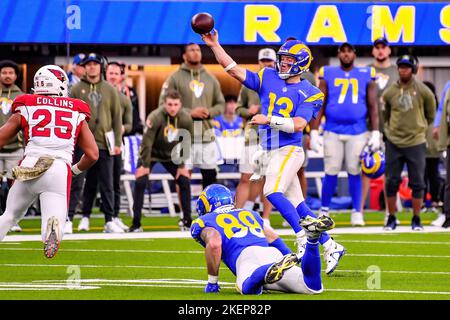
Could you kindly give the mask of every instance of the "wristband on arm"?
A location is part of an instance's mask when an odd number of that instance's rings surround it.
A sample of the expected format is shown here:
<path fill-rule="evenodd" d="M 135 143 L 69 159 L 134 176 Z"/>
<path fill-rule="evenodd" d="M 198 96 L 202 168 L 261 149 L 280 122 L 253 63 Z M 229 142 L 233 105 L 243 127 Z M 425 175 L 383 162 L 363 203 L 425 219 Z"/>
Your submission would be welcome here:
<path fill-rule="evenodd" d="M 294 122 L 292 118 L 287 118 L 275 116 L 271 116 L 273 117 L 270 117 L 270 122 L 269 124 L 271 128 L 283 131 L 289 133 L 294 133 L 295 129 Z"/>

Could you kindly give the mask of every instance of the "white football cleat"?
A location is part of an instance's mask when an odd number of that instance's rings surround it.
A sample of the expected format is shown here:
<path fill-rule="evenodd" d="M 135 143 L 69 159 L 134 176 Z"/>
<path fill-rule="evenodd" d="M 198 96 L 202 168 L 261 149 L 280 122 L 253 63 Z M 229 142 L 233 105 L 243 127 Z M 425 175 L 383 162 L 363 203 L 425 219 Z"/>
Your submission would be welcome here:
<path fill-rule="evenodd" d="M 106 223 L 104 227 L 104 232 L 107 233 L 124 233 L 124 230 L 118 226 L 112 221 L 110 221 Z"/>
<path fill-rule="evenodd" d="M 54 257 L 58 250 L 61 241 L 60 236 L 61 238 L 59 227 L 59 222 L 56 217 L 53 216 L 48 219 L 47 223 L 46 236 L 44 244 L 44 254 L 47 258 L 51 258 Z"/>
<path fill-rule="evenodd" d="M 363 215 L 361 212 L 357 212 L 355 211 L 351 213 L 351 225 L 354 226 L 365 226 L 365 223 Z"/>
<path fill-rule="evenodd" d="M 441 227 L 442 227 L 442 226 L 446 219 L 446 215 L 441 213 L 442 214 L 439 214 L 438 218 L 432 221 L 431 224 L 432 226 Z"/>
<path fill-rule="evenodd" d="M 83 217 L 80 222 L 78 226 L 78 231 L 89 231 L 89 218 L 85 217 Z"/>
<path fill-rule="evenodd" d="M 324 257 L 327 265 L 326 268 L 326 274 L 329 275 L 336 269 L 340 260 L 344 255 L 346 251 L 344 247 L 333 240 L 332 241 L 334 242 L 328 250 L 324 250 Z"/>
<path fill-rule="evenodd" d="M 72 221 L 68 220 L 67 220 L 64 227 L 64 234 L 72 234 L 73 232 L 73 225 Z"/>
<path fill-rule="evenodd" d="M 10 228 L 10 232 L 22 232 L 22 228 L 17 224 L 15 225 L 14 226 Z M 444 219 L 445 221 L 445 217 L 444 215 Z"/>
<path fill-rule="evenodd" d="M 129 229 L 129 227 L 123 223 L 122 219 L 118 217 L 114 218 L 113 217 L 113 221 L 117 226 L 125 231 L 128 231 Z"/>

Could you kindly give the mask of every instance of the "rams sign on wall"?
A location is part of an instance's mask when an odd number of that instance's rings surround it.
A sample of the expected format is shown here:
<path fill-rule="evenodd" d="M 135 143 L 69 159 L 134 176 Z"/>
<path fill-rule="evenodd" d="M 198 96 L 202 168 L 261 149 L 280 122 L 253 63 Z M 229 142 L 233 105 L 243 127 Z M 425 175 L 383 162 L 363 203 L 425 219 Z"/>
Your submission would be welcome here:
<path fill-rule="evenodd" d="M 215 19 L 222 43 L 236 45 L 251 44 L 279 43 L 291 35 L 312 44 L 325 45 L 348 41 L 357 45 L 367 45 L 380 36 L 386 36 L 391 43 L 401 45 L 445 45 L 450 43 L 450 5 L 446 3 L 392 3 L 388 2 L 344 3 L 304 3 L 286 2 L 262 3 L 248 2 L 195 2 L 115 0 L 1 0 L 0 8 L 0 43 L 64 43 L 143 44 L 183 44 L 194 41 L 199 41 L 199 37 L 190 29 L 190 19 L 194 14 L 204 11 L 211 13 Z"/>

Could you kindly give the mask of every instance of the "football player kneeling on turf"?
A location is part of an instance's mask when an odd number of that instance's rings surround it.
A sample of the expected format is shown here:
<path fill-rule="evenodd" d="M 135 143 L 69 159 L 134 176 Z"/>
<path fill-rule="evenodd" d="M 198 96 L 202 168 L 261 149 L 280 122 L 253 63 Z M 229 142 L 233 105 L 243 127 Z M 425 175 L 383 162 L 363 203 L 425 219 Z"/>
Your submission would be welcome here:
<path fill-rule="evenodd" d="M 262 219 L 259 214 L 250 210 L 235 209 L 232 192 L 223 185 L 214 184 L 207 187 L 200 195 L 197 202 L 197 210 L 200 217 L 192 222 L 191 235 L 196 240 L 205 248 L 208 276 L 208 282 L 205 288 L 205 293 L 212 293 L 219 292 L 220 288 L 218 281 L 219 268 L 221 259 L 236 277 L 236 289 L 243 294 L 261 294 L 263 290 L 271 290 L 296 293 L 317 294 L 323 291 L 321 276 L 321 264 L 319 250 L 319 238 L 322 233 L 333 228 L 335 224 L 331 218 L 327 216 L 315 218 L 308 216 L 300 220 L 300 226 L 305 230 L 307 238 L 306 248 L 299 267 L 298 256 L 290 250 L 271 228 L 265 228 Z"/>

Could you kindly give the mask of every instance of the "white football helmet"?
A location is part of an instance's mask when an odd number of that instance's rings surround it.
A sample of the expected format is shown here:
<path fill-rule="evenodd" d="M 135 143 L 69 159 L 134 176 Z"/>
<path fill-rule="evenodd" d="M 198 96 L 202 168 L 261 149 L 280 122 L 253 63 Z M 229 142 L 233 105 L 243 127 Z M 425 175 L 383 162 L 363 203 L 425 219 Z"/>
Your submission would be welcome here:
<path fill-rule="evenodd" d="M 36 73 L 34 77 L 34 90 L 33 88 L 35 94 L 50 95 L 54 95 L 62 97 L 68 97 L 68 77 L 66 73 L 63 69 L 58 66 L 54 65 L 47 65 L 40 68 Z"/>

